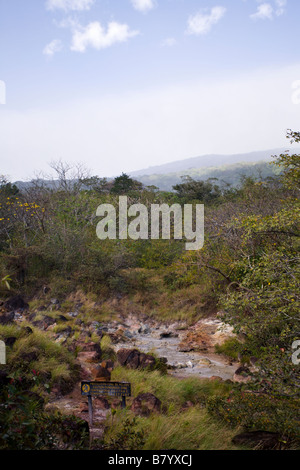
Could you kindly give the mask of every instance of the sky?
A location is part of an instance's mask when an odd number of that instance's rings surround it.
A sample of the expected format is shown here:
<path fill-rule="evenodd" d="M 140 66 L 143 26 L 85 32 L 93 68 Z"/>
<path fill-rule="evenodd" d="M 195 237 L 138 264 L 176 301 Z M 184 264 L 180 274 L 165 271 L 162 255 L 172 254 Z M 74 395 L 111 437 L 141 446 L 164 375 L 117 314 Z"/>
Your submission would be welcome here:
<path fill-rule="evenodd" d="M 28 180 L 42 174 L 51 175 L 51 162 L 61 160 L 72 164 L 81 163 L 94 175 L 108 177 L 177 160 L 208 154 L 235 154 L 290 146 L 285 136 L 287 129 L 300 131 L 300 0 L 14 0 L 0 0 L 0 173 L 11 181 Z"/>

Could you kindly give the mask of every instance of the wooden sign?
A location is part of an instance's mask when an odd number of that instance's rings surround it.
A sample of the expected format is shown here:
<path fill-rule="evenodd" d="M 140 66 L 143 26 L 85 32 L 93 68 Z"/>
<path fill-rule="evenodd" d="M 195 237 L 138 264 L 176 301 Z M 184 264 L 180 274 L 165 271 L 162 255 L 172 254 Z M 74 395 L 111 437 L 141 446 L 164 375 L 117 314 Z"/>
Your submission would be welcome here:
<path fill-rule="evenodd" d="M 131 396 L 131 384 L 123 382 L 90 382 L 86 381 L 81 383 L 81 394 L 85 396 L 97 396 L 118 397 L 123 397 Z"/>
<path fill-rule="evenodd" d="M 92 397 L 100 396 L 115 397 L 122 397 L 122 408 L 126 408 L 126 397 L 131 396 L 131 384 L 124 382 L 106 382 L 86 381 L 82 381 L 81 384 L 81 396 L 88 396 L 89 418 L 90 426 L 92 425 L 93 419 L 93 412 Z"/>

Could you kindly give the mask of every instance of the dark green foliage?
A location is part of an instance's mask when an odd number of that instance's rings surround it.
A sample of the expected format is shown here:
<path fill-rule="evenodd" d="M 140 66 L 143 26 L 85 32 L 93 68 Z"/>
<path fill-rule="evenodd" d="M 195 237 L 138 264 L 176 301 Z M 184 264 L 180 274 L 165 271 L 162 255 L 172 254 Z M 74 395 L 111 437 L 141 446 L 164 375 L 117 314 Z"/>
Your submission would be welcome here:
<path fill-rule="evenodd" d="M 177 193 L 179 197 L 185 201 L 190 201 L 197 200 L 203 203 L 208 203 L 220 197 L 221 193 L 220 187 L 215 183 L 215 179 L 210 179 L 206 181 L 197 181 L 189 176 L 182 177 L 183 181 L 181 184 L 178 184 L 172 187 Z"/>
<path fill-rule="evenodd" d="M 11 379 L 9 384 L 1 388 L 0 403 L 0 450 L 30 450 L 79 449 L 88 448 L 88 429 L 85 422 L 71 416 L 66 417 L 57 412 L 53 413 L 45 412 L 43 408 L 43 400 L 40 396 L 25 389 L 21 379 Z"/>
<path fill-rule="evenodd" d="M 248 430 L 257 431 L 267 430 L 269 432 L 279 433 L 283 442 L 291 444 L 294 443 L 299 449 L 300 443 L 299 401 L 295 399 L 280 398 L 267 394 L 259 394 L 241 391 L 237 391 L 230 394 L 227 398 L 214 396 L 209 398 L 207 405 L 209 412 L 223 421 L 233 426 L 242 426 Z"/>
<path fill-rule="evenodd" d="M 124 194 L 128 194 L 128 192 L 136 190 L 141 190 L 143 186 L 141 183 L 131 178 L 126 174 L 124 173 L 123 172 L 121 176 L 115 178 L 112 186 L 110 190 L 112 194 L 116 194 L 120 195 Z"/>
<path fill-rule="evenodd" d="M 110 439 L 108 443 L 103 446 L 103 450 L 140 450 L 144 447 L 145 440 L 143 431 L 136 430 L 136 418 L 128 418 L 122 423 L 122 427 L 116 436 L 116 437 Z"/>

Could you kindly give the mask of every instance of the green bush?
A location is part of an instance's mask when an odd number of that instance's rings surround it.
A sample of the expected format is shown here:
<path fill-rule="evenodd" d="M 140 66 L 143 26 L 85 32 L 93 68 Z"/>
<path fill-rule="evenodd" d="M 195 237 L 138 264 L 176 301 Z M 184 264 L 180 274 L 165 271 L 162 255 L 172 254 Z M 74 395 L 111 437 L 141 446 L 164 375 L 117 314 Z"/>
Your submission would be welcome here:
<path fill-rule="evenodd" d="M 84 449 L 88 448 L 89 442 L 88 430 L 85 423 L 81 420 L 72 416 L 66 417 L 59 413 L 51 413 L 43 411 L 43 399 L 37 394 L 31 393 L 23 389 L 22 382 L 18 379 L 10 379 L 10 384 L 2 388 L 0 397 L 1 401 L 0 410 L 0 450 L 27 450 Z"/>
<path fill-rule="evenodd" d="M 299 399 L 280 398 L 270 395 L 259 394 L 244 391 L 246 392 L 235 392 L 229 395 L 227 398 L 214 396 L 209 398 L 207 404 L 207 408 L 209 412 L 231 426 L 241 426 L 247 430 L 258 431 L 256 430 L 279 433 L 283 439 L 287 438 L 291 441 L 299 439 L 298 445 L 300 449 L 300 434 L 299 403 Z"/>

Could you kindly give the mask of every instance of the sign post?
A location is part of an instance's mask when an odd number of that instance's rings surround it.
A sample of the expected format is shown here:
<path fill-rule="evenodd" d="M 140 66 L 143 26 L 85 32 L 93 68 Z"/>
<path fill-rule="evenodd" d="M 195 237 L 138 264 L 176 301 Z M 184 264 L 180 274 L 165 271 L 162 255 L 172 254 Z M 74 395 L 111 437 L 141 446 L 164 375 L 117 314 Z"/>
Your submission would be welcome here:
<path fill-rule="evenodd" d="M 99 382 L 85 381 L 81 383 L 81 396 L 88 396 L 89 422 L 91 427 L 93 420 L 93 412 L 92 397 L 100 396 L 115 397 L 122 397 L 122 409 L 126 408 L 126 397 L 131 396 L 131 384 L 124 382 Z"/>

